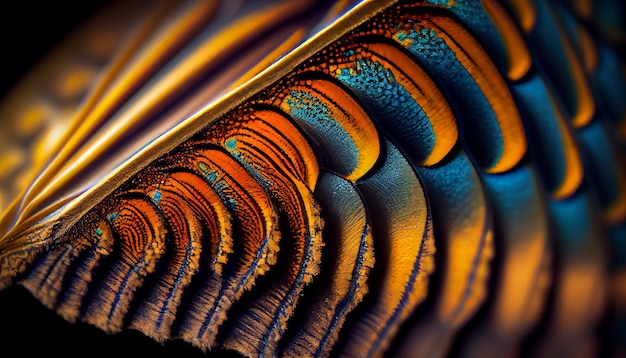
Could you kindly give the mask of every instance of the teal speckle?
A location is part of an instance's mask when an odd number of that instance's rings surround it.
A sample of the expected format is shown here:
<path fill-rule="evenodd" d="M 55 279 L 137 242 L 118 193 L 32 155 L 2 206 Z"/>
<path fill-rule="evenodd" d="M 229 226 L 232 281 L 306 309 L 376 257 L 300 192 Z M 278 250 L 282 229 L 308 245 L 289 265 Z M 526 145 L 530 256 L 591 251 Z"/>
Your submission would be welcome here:
<path fill-rule="evenodd" d="M 420 34 L 421 35 L 418 40 L 419 42 L 424 43 L 429 43 L 434 40 L 438 39 L 438 37 L 436 33 L 433 29 L 429 28 L 425 28 L 421 29 Z M 443 40 L 439 39 L 440 42 L 438 43 L 440 46 L 444 43 Z"/>
<path fill-rule="evenodd" d="M 438 36 L 435 30 L 428 28 L 422 28 L 418 30 L 408 30 L 405 35 L 410 41 L 402 43 L 419 61 L 422 66 L 432 74 L 447 89 L 450 96 L 454 99 L 462 118 L 468 123 L 466 128 L 471 128 L 471 132 L 466 133 L 466 140 L 478 157 L 479 163 L 485 166 L 491 166 L 501 157 L 504 147 L 499 125 L 493 109 L 483 93 L 467 70 L 458 60 L 454 52 L 443 39 Z"/>
<path fill-rule="evenodd" d="M 103 233 L 101 229 L 99 228 L 98 228 L 95 230 L 95 234 L 100 237 L 101 235 L 102 237 Z"/>
<path fill-rule="evenodd" d="M 333 117 L 332 111 L 324 102 L 314 95 L 308 92 L 292 90 L 286 98 L 286 102 L 289 107 L 290 113 L 304 131 L 313 138 L 314 142 L 318 144 L 324 158 L 333 158 L 324 162 L 332 169 L 345 174 L 352 172 L 358 163 L 359 150 L 356 147 L 352 139 L 345 129 Z"/>
<path fill-rule="evenodd" d="M 161 200 L 162 195 L 160 191 L 160 190 L 156 189 L 153 195 L 153 200 L 156 204 L 157 203 Z"/>
<path fill-rule="evenodd" d="M 226 140 L 225 145 L 226 149 L 230 151 L 234 151 L 236 149 L 237 143 L 235 138 L 230 138 Z"/>
<path fill-rule="evenodd" d="M 449 1 L 447 0 L 427 0 L 427 4 L 428 3 L 432 5 L 444 6 L 448 6 L 449 5 Z"/>
<path fill-rule="evenodd" d="M 505 69 L 508 63 L 505 47 L 505 42 L 500 35 L 493 22 L 485 10 L 480 1 L 472 0 L 456 0 L 453 2 L 445 0 L 426 0 L 430 4 L 447 8 L 453 13 L 460 18 L 461 22 L 472 30 L 481 41 L 489 50 L 493 57 L 494 62 L 502 69 Z M 540 30 L 538 33 L 542 33 Z"/>
<path fill-rule="evenodd" d="M 335 77 L 353 91 L 362 100 L 364 104 L 374 115 L 377 120 L 392 136 L 395 142 L 409 152 L 414 160 L 420 162 L 430 154 L 435 144 L 435 138 L 430 120 L 426 115 L 421 107 L 413 98 L 407 89 L 396 80 L 392 72 L 379 63 L 366 59 L 358 60 L 352 69 L 344 69 Z"/>
<path fill-rule="evenodd" d="M 217 179 L 217 175 L 215 171 L 210 168 L 207 164 L 203 162 L 199 162 L 198 165 L 199 170 L 204 174 L 206 180 L 210 182 L 210 183 L 214 183 Z"/>
<path fill-rule="evenodd" d="M 353 50 L 349 50 L 347 51 L 346 51 L 342 54 L 346 57 L 349 57 L 353 55 L 355 55 L 355 51 Z"/>
<path fill-rule="evenodd" d="M 117 219 L 119 216 L 119 214 L 117 213 L 112 213 L 107 216 L 109 217 L 107 217 L 109 221 L 113 221 Z"/>
<path fill-rule="evenodd" d="M 332 117 L 329 109 L 317 98 L 307 92 L 295 91 L 291 91 L 286 100 L 291 112 L 295 117 L 304 119 L 308 122 L 313 123 L 325 123 L 328 125 L 336 124 Z"/>
<path fill-rule="evenodd" d="M 397 38 L 401 41 L 404 39 L 408 39 L 412 41 L 408 48 L 413 53 L 421 57 L 425 57 L 434 61 L 441 62 L 443 66 L 451 66 L 456 60 L 456 58 L 443 39 L 439 38 L 434 30 L 430 28 L 423 28 L 418 31 L 411 30 L 407 32 L 402 32 L 397 35 Z M 400 39 L 400 34 L 402 34 L 403 39 Z"/>

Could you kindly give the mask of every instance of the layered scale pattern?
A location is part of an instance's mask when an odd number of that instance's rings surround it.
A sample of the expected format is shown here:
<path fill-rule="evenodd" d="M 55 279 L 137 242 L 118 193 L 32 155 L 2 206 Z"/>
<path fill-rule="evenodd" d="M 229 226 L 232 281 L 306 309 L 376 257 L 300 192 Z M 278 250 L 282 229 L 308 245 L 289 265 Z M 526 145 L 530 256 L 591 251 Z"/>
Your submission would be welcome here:
<path fill-rule="evenodd" d="M 35 99 L 27 88 L 4 108 L 1 124 L 24 138 L 0 156 L 8 171 L 26 170 L 31 183 L 21 187 L 8 176 L 1 177 L 2 195 L 14 201 L 3 204 L 0 245 L 0 289 L 19 285 L 68 322 L 85 322 L 111 334 L 133 329 L 158 342 L 183 341 L 208 354 L 229 350 L 247 357 L 265 356 L 418 357 L 590 356 L 625 353 L 626 307 L 626 85 L 623 61 L 613 47 L 624 29 L 603 22 L 591 1 L 441 1 L 318 4 L 286 1 L 235 7 L 214 2 L 158 3 L 149 8 L 126 6 L 116 10 L 127 15 L 129 37 L 111 35 L 114 46 L 88 69 L 100 75 L 63 78 L 67 91 L 51 86 L 50 96 L 74 92 L 73 101 Z M 72 116 L 23 112 L 45 102 L 49 108 L 73 107 Z M 56 140 L 49 139 L 57 118 L 65 129 Z M 27 119 L 26 126 L 49 129 L 13 128 L 6 124 Z"/>

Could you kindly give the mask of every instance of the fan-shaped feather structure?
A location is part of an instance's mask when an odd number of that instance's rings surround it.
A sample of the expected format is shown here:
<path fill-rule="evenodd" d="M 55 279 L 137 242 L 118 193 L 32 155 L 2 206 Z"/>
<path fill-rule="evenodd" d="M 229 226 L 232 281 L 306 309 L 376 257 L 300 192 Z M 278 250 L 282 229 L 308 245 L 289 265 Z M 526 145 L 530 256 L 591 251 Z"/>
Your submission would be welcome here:
<path fill-rule="evenodd" d="M 590 356 L 625 353 L 626 299 L 626 83 L 619 49 L 624 43 L 623 22 L 612 20 L 605 7 L 589 1 L 342 1 L 277 1 L 198 1 L 120 2 L 88 24 L 9 94 L 0 106 L 1 146 L 0 290 L 21 285 L 47 309 L 73 324 L 88 324 L 109 335 L 134 330 L 159 343 L 182 342 L 201 354 L 228 352 L 245 356 L 384 356 L 417 357 Z"/>

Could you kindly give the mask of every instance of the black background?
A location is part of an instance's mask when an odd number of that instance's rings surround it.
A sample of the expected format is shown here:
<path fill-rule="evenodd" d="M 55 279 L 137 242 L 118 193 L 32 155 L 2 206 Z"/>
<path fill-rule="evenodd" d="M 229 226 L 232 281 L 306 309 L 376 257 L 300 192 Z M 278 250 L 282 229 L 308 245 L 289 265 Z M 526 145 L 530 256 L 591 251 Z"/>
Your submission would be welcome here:
<path fill-rule="evenodd" d="M 111 1 L 99 0 L 93 0 L 77 2 L 49 1 L 23 1 L 4 2 L 0 7 L 0 73 L 1 77 L 0 90 L 0 97 L 4 97 L 14 84 L 58 43 L 95 13 L 107 5 Z"/>

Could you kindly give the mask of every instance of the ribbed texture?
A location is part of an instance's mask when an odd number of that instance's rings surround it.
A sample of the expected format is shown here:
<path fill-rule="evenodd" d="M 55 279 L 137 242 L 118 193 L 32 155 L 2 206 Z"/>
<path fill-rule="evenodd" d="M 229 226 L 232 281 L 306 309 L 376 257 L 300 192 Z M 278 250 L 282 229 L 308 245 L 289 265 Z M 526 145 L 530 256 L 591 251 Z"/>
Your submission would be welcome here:
<path fill-rule="evenodd" d="M 21 284 L 46 307 L 71 322 L 83 321 L 111 334 L 134 329 L 160 343 L 179 339 L 205 352 L 233 351 L 247 357 L 266 356 L 419 357 L 592 356 L 601 349 L 600 331 L 615 334 L 615 352 L 621 352 L 619 332 L 626 326 L 623 303 L 626 284 L 626 159 L 625 155 L 626 83 L 622 74 L 606 70 L 623 66 L 585 2 L 459 0 L 369 4 L 275 1 L 264 4 L 250 2 L 239 8 L 227 3 L 163 2 L 129 20 L 127 36 L 115 37 L 118 50 L 105 53 L 106 64 L 70 67 L 72 75 L 49 87 L 49 110 L 70 102 L 75 110 L 61 134 L 42 151 L 43 136 L 30 137 L 0 155 L 1 164 L 14 171 L 31 165 L 30 183 L 14 194 L 10 176 L 0 177 L 1 194 L 18 198 L 3 211 L 0 245 L 0 288 Z M 232 99 L 221 115 L 210 115 L 223 97 Z M 58 116 L 33 124 L 55 128 Z M 25 94 L 21 98 L 38 110 L 40 101 Z M 6 113 L 24 122 L 13 105 Z M 240 85 L 238 98 L 228 92 Z M 18 134 L 30 129 L 9 129 Z"/>

